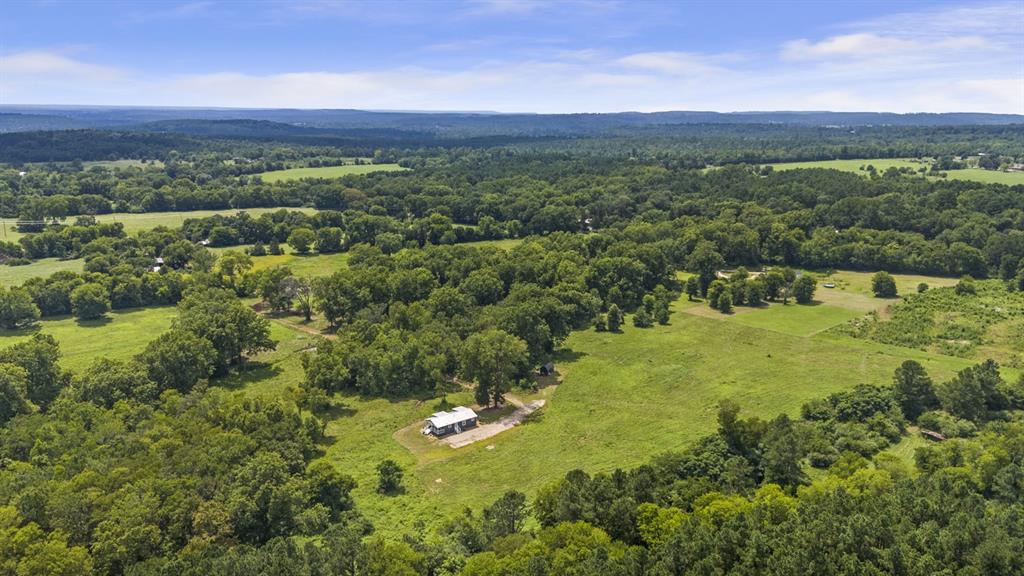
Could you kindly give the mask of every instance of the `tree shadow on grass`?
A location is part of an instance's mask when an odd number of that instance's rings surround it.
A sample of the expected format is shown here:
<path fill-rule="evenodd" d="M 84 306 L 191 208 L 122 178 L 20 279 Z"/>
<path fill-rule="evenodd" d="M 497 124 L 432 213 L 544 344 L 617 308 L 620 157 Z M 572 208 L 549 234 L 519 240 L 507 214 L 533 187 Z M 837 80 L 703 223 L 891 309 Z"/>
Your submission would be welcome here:
<path fill-rule="evenodd" d="M 272 364 L 254 361 L 245 363 L 244 367 L 227 375 L 217 379 L 213 382 L 218 386 L 230 390 L 239 390 L 246 386 L 274 378 L 283 373 L 283 371 L 279 366 Z"/>
<path fill-rule="evenodd" d="M 101 317 L 93 319 L 80 319 L 76 320 L 76 326 L 84 328 L 96 328 L 105 326 L 114 321 L 110 316 L 105 315 Z"/>
<path fill-rule="evenodd" d="M 354 416 L 359 411 L 349 406 L 339 399 L 334 398 L 331 405 L 327 409 L 320 410 L 315 413 L 317 417 L 323 420 L 335 420 Z"/>
<path fill-rule="evenodd" d="M 554 362 L 575 362 L 589 355 L 587 353 L 573 350 L 569 348 L 561 348 L 556 350 L 553 356 Z"/>
<path fill-rule="evenodd" d="M 383 491 L 377 490 L 376 493 L 377 494 L 384 497 L 395 497 L 404 495 L 408 492 L 403 484 L 393 489 L 387 491 Z"/>
<path fill-rule="evenodd" d="M 42 326 L 40 322 L 34 322 L 34 323 L 14 329 L 0 328 L 0 337 L 11 336 L 11 337 L 22 336 L 30 336 L 41 333 L 42 329 Z"/>

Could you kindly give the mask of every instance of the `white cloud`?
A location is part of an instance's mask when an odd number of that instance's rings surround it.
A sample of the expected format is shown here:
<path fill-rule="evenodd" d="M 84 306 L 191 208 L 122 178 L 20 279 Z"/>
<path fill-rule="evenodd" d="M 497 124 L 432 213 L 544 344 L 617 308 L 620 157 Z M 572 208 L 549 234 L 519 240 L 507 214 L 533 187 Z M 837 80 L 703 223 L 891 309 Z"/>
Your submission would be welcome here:
<path fill-rule="evenodd" d="M 538 0 L 475 0 L 469 2 L 470 8 L 467 12 L 473 15 L 525 15 L 530 14 L 544 7 L 544 4 Z"/>
<path fill-rule="evenodd" d="M 948 58 L 950 51 L 974 50 L 987 47 L 986 39 L 976 36 L 959 36 L 930 41 L 900 38 L 869 33 L 856 33 L 836 36 L 817 42 L 802 39 L 784 43 L 781 52 L 781 57 L 785 60 L 807 60 L 837 58 L 851 58 L 855 59 L 872 58 L 880 56 L 900 58 L 912 54 L 928 53 L 938 58 Z"/>
<path fill-rule="evenodd" d="M 536 42 L 517 50 L 490 51 L 473 62 L 446 69 L 432 65 L 389 67 L 358 62 L 341 64 L 347 69 L 308 70 L 299 65 L 282 73 L 241 73 L 233 71 L 161 76 L 146 70 L 122 70 L 69 57 L 66 52 L 33 51 L 0 56 L 0 103 L 179 105 L 203 106 L 463 110 L 497 110 L 507 112 L 587 112 L 681 110 L 813 110 L 919 112 L 966 111 L 1024 113 L 1024 48 L 1020 21 L 1006 25 L 1006 4 L 996 9 L 971 8 L 981 21 L 953 30 L 950 21 L 968 14 L 959 9 L 903 16 L 899 25 L 867 21 L 824 37 L 794 39 L 766 52 L 704 54 L 678 50 L 615 51 L 614 42 L 593 46 L 552 43 L 542 47 Z M 479 43 L 501 42 L 512 47 L 529 44 L 521 38 L 488 38 L 434 47 L 434 51 L 457 50 L 472 58 Z M 452 60 L 432 54 L 439 62 Z"/>
<path fill-rule="evenodd" d="M 710 63 L 710 58 L 696 54 L 681 52 L 646 52 L 634 54 L 619 58 L 615 62 L 621 66 L 644 69 L 671 75 L 708 74 L 722 72 L 722 68 Z"/>
<path fill-rule="evenodd" d="M 889 14 L 884 17 L 867 19 L 843 24 L 843 28 L 854 30 L 872 30 L 879 34 L 906 37 L 943 37 L 980 34 L 990 38 L 994 36 L 1009 36 L 1016 37 L 1018 43 L 1022 42 L 1021 35 L 1024 30 L 1024 4 L 1017 0 L 962 6 L 945 6 L 912 12 Z"/>
<path fill-rule="evenodd" d="M 110 78 L 120 75 L 120 71 L 112 67 L 100 66 L 79 61 L 56 53 L 41 51 L 29 51 L 0 56 L 0 75 L 37 76 L 64 75 Z"/>

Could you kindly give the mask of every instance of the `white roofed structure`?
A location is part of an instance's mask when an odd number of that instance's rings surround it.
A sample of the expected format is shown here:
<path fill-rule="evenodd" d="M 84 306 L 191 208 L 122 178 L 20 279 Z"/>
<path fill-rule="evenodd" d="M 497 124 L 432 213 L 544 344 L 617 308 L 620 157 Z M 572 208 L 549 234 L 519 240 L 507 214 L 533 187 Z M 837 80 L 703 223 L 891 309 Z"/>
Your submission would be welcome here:
<path fill-rule="evenodd" d="M 425 426 L 422 431 L 425 434 L 431 434 L 439 436 L 454 432 L 456 433 L 460 432 L 464 429 L 476 426 L 478 417 L 474 410 L 463 406 L 459 406 L 450 411 L 444 411 L 435 413 L 430 417 L 425 420 Z"/>

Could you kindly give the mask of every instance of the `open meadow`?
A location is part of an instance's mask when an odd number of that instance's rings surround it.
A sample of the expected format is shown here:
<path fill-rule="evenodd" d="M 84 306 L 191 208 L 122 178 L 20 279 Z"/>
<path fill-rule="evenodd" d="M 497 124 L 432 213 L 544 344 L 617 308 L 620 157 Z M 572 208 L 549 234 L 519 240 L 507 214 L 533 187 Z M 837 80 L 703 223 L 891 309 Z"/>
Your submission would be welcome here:
<path fill-rule="evenodd" d="M 180 228 L 186 219 L 195 218 L 203 218 L 215 215 L 233 215 L 243 211 L 255 217 L 265 213 L 277 211 L 283 209 L 303 212 L 309 214 L 316 212 L 315 208 L 299 207 L 284 207 L 262 208 L 256 207 L 235 209 L 158 212 L 134 213 L 121 213 L 101 214 L 94 217 L 100 222 L 121 222 L 127 235 L 132 235 L 140 231 L 152 229 L 161 226 L 172 228 Z M 15 229 L 16 220 L 12 219 L 0 220 L 0 240 L 15 241 L 23 235 Z M 73 223 L 75 217 L 69 217 L 66 222 Z"/>
<path fill-rule="evenodd" d="M 896 366 L 909 357 L 920 361 L 937 381 L 948 378 L 973 360 L 835 334 L 828 329 L 898 301 L 872 298 L 868 290 L 870 273 L 841 271 L 826 277 L 838 287 L 818 290 L 815 305 L 773 304 L 758 308 L 737 307 L 739 313 L 723 316 L 700 301 L 676 300 L 670 325 L 639 329 L 627 322 L 621 333 L 586 331 L 571 334 L 555 360 L 563 383 L 535 391 L 513 391 L 520 400 L 546 399 L 547 405 L 519 426 L 458 450 L 419 437 L 418 422 L 444 406 L 439 398 L 419 397 L 393 399 L 338 395 L 339 405 L 326 416 L 327 443 L 323 458 L 358 479 L 357 504 L 382 532 L 398 534 L 414 528 L 415 523 L 456 513 L 465 506 L 480 507 L 510 484 L 532 496 L 537 489 L 577 467 L 593 472 L 642 464 L 658 453 L 683 448 L 696 439 L 714 431 L 717 403 L 726 397 L 736 400 L 747 413 L 767 417 L 784 412 L 796 416 L 802 403 L 863 383 L 888 383 Z M 42 321 L 36 330 L 53 335 L 60 342 L 65 366 L 77 372 L 101 355 L 124 359 L 140 351 L 149 340 L 168 328 L 175 312 L 172 307 L 111 312 L 106 320 L 81 324 L 70 318 Z M 316 345 L 319 319 L 307 325 L 297 316 L 272 317 L 271 332 L 278 349 L 255 357 L 249 369 L 219 381 L 217 385 L 246 394 L 271 397 L 291 395 L 304 378 L 301 357 Z M 281 264 L 293 267 L 299 275 L 322 275 L 344 265 L 344 254 L 306 257 L 288 255 L 256 258 L 257 266 Z M 387 496 L 375 492 L 376 464 L 387 457 L 397 461 L 408 471 L 404 493 Z M 895 275 L 901 292 L 924 280 L 933 286 L 950 285 L 954 279 Z M 35 331 L 0 332 L 0 347 L 26 339 Z M 449 405 L 473 403 L 470 391 L 449 393 Z"/>
<path fill-rule="evenodd" d="M 443 406 L 440 399 L 425 397 L 392 399 L 339 395 L 340 406 L 328 417 L 325 459 L 357 478 L 356 498 L 359 506 L 382 532 L 398 534 L 414 528 L 415 523 L 454 514 L 466 506 L 479 507 L 507 486 L 514 485 L 528 494 L 577 467 L 592 472 L 639 465 L 660 452 L 680 449 L 715 429 L 716 403 L 725 398 L 736 399 L 746 412 L 768 418 L 783 411 L 795 416 L 804 402 L 864 383 L 888 384 L 896 367 L 906 359 L 917 359 L 939 381 L 972 364 L 971 360 L 826 333 L 827 329 L 894 302 L 870 297 L 868 273 L 842 271 L 827 277 L 841 287 L 831 291 L 820 287 L 815 305 L 772 305 L 731 315 L 692 313 L 707 310 L 705 302 L 676 300 L 670 324 L 641 330 L 628 323 L 619 334 L 589 330 L 571 334 L 555 361 L 563 383 L 534 392 L 513 391 L 520 399 L 546 398 L 547 405 L 522 425 L 481 442 L 455 449 L 418 438 L 418 422 Z M 273 333 L 280 342 L 277 350 L 256 359 L 266 364 L 222 384 L 255 395 L 284 394 L 302 381 L 301 355 L 315 343 L 316 321 L 307 327 L 295 316 L 275 319 Z M 404 493 L 384 497 L 375 491 L 376 462 L 391 457 L 408 470 Z M 924 279 L 934 286 L 956 282 L 950 279 L 896 275 L 901 290 Z M 469 392 L 448 395 L 449 404 L 473 403 Z"/>
<path fill-rule="evenodd" d="M 815 168 L 833 169 L 848 172 L 852 172 L 867 175 L 866 167 L 871 164 L 879 173 L 891 168 L 909 168 L 915 171 L 922 167 L 928 168 L 930 164 L 927 160 L 907 158 L 876 158 L 874 159 L 850 159 L 777 163 L 768 164 L 776 170 L 785 170 Z M 966 168 L 945 171 L 946 178 L 952 180 L 964 180 L 1011 185 L 1024 184 L 1024 172 L 1005 172 L 975 168 Z"/>
<path fill-rule="evenodd" d="M 390 172 L 407 170 L 397 164 L 348 164 L 348 165 L 305 168 L 296 168 L 264 172 L 257 175 L 265 182 L 274 182 L 312 178 L 338 178 L 349 175 L 358 174 L 366 174 L 376 172 Z"/>
<path fill-rule="evenodd" d="M 72 317 L 61 317 L 41 320 L 35 327 L 16 331 L 0 330 L 0 349 L 29 339 L 34 333 L 51 334 L 60 344 L 62 366 L 73 371 L 83 370 L 96 359 L 102 357 L 124 360 L 142 351 L 151 340 L 169 328 L 176 314 L 175 307 L 153 307 L 111 311 L 101 320 L 79 321 Z"/>
<path fill-rule="evenodd" d="M 39 277 L 47 277 L 56 272 L 63 271 L 81 272 L 84 265 L 84 260 L 80 258 L 75 259 L 63 260 L 56 258 L 47 258 L 34 261 L 29 264 L 18 266 L 0 266 L 0 286 L 13 286 L 20 285 L 30 278 Z"/>

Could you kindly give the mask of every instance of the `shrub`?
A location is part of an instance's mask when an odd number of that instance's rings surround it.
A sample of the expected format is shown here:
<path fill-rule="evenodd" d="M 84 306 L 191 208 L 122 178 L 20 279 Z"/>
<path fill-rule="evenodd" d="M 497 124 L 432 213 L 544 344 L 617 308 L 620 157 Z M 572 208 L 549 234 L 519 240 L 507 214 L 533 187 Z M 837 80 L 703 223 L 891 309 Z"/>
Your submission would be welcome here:
<path fill-rule="evenodd" d="M 383 461 L 377 466 L 378 476 L 378 492 L 384 494 L 394 493 L 400 489 L 404 473 L 399 464 L 392 460 L 388 459 Z"/>
<path fill-rule="evenodd" d="M 871 282 L 872 286 L 872 290 L 875 296 L 881 298 L 891 298 L 897 296 L 897 288 L 895 280 L 887 271 L 880 271 L 873 274 Z"/>
<path fill-rule="evenodd" d="M 812 302 L 816 287 L 816 280 L 806 274 L 795 280 L 793 287 L 793 295 L 797 302 L 801 304 L 808 304 Z"/>

